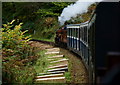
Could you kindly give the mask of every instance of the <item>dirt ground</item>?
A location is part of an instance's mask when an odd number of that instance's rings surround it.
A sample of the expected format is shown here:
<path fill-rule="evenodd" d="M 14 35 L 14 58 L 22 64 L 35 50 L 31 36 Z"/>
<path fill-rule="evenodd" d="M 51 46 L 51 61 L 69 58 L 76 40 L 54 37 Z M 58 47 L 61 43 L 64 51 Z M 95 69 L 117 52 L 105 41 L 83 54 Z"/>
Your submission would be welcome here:
<path fill-rule="evenodd" d="M 30 45 L 33 47 L 35 47 L 39 49 L 40 50 L 44 50 L 50 48 L 54 47 L 53 46 L 43 43 L 36 41 L 30 41 L 29 44 Z"/>
<path fill-rule="evenodd" d="M 73 53 L 68 50 L 61 48 L 61 53 L 65 55 L 67 58 L 68 56 L 69 62 L 70 65 L 71 63 L 71 72 L 70 70 L 72 78 L 72 83 L 74 84 L 78 84 L 76 83 L 81 84 L 88 83 L 88 74 L 86 69 L 82 62 L 81 58 L 80 57 L 80 56 L 73 55 L 75 54 Z"/>

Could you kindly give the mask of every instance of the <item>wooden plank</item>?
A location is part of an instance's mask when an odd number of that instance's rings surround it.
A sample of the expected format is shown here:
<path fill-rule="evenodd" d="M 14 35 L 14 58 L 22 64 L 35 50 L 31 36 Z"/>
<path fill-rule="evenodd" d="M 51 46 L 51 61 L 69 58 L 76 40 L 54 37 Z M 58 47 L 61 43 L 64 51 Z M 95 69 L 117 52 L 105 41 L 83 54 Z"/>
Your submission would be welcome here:
<path fill-rule="evenodd" d="M 55 63 L 59 62 L 68 61 L 68 59 L 61 59 L 61 60 L 49 62 L 51 63 Z"/>
<path fill-rule="evenodd" d="M 65 68 L 61 68 L 48 70 L 49 71 L 47 72 L 56 71 L 68 70 L 68 67 L 63 67 Z"/>
<path fill-rule="evenodd" d="M 53 78 L 48 78 L 36 79 L 36 81 L 40 81 L 51 80 L 58 80 L 65 79 L 65 77 L 55 77 Z"/>
<path fill-rule="evenodd" d="M 57 71 L 53 72 L 47 72 L 52 74 L 61 73 L 65 73 L 65 71 Z"/>
<path fill-rule="evenodd" d="M 68 64 L 68 61 L 62 61 L 64 62 L 54 63 L 53 63 L 48 66 L 55 66 L 59 65 Z"/>
<path fill-rule="evenodd" d="M 66 71 L 54 71 L 56 72 L 51 72 L 43 73 L 39 73 L 39 75 L 43 75 L 54 74 L 60 73 L 64 73 Z"/>
<path fill-rule="evenodd" d="M 65 56 L 63 55 L 55 55 L 57 56 L 47 57 L 50 58 L 59 58 Z"/>
<path fill-rule="evenodd" d="M 48 52 L 59 51 L 61 50 L 48 50 L 50 51 L 46 51 Z"/>
<path fill-rule="evenodd" d="M 61 50 L 58 48 L 50 48 L 45 50 L 48 50 L 46 51 L 57 50 Z"/>
<path fill-rule="evenodd" d="M 47 49 L 47 52 L 59 51 L 61 50 L 58 48 L 50 48 L 52 49 Z"/>
<path fill-rule="evenodd" d="M 67 64 L 63 64 L 63 65 L 51 66 L 47 68 L 56 68 L 67 67 L 69 65 Z"/>
<path fill-rule="evenodd" d="M 59 52 L 55 51 L 57 52 L 47 52 L 44 54 L 59 54 L 61 52 L 57 51 Z"/>
<path fill-rule="evenodd" d="M 58 73 L 60 74 L 52 74 L 40 76 L 35 77 L 38 78 L 40 79 L 41 78 L 46 78 L 55 77 L 59 77 L 63 76 L 63 73 Z"/>

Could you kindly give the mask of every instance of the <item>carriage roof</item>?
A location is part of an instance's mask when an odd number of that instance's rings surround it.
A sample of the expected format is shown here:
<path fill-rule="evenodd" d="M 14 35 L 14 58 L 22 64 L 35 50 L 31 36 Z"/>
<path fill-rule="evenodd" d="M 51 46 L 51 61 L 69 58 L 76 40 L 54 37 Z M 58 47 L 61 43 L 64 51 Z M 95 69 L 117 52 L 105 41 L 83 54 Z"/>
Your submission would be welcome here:
<path fill-rule="evenodd" d="M 79 27 L 88 25 L 89 21 L 86 21 L 86 22 L 79 24 L 71 24 L 67 25 L 67 28 L 81 28 Z"/>

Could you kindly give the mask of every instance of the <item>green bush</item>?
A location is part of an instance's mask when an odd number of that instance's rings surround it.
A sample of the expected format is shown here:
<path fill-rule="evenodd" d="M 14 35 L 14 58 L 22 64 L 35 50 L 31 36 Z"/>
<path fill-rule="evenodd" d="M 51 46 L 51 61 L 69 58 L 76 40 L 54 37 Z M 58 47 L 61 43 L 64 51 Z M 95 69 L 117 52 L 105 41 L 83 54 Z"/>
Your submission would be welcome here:
<path fill-rule="evenodd" d="M 27 30 L 22 32 L 21 29 L 21 27 L 22 23 L 21 23 L 18 25 L 14 26 L 14 29 L 12 23 L 15 21 L 13 20 L 12 22 L 7 24 L 3 24 L 2 32 L 3 30 L 2 35 L 2 45 L 4 52 L 6 52 L 8 54 L 8 52 L 11 56 L 11 54 L 14 55 L 21 56 L 23 58 L 27 57 L 26 56 L 25 54 L 24 56 L 24 51 L 27 51 L 25 50 L 29 48 L 29 47 L 27 43 L 30 39 L 30 36 L 26 36 L 23 34 L 27 32 Z M 9 55 L 6 55 L 8 56 L 9 56 Z"/>
<path fill-rule="evenodd" d="M 18 24 L 20 25 L 13 26 L 12 24 L 15 20 L 14 19 L 11 23 L 3 24 L 2 33 L 2 40 L 3 48 L 2 50 L 3 60 L 2 64 L 3 63 L 2 69 L 3 71 L 2 75 L 3 79 L 3 83 L 32 83 L 33 80 L 35 75 L 35 71 L 32 65 L 34 64 L 34 63 L 37 59 L 37 54 L 34 47 L 31 47 L 28 43 L 29 40 L 31 39 L 30 36 L 25 36 L 24 34 L 28 31 L 21 31 L 21 27 L 22 23 Z"/>
<path fill-rule="evenodd" d="M 12 49 L 17 47 L 14 45 L 19 45 L 23 47 L 26 45 L 26 41 L 27 43 L 30 39 L 30 36 L 24 36 L 24 33 L 28 32 L 27 31 L 27 30 L 22 32 L 21 29 L 22 22 L 21 24 L 20 22 L 20 24 L 15 26 L 14 29 L 10 29 L 14 26 L 11 24 L 15 21 L 13 20 L 12 22 L 7 24 L 3 24 L 2 32 L 3 31 L 2 33 L 3 47 Z"/>

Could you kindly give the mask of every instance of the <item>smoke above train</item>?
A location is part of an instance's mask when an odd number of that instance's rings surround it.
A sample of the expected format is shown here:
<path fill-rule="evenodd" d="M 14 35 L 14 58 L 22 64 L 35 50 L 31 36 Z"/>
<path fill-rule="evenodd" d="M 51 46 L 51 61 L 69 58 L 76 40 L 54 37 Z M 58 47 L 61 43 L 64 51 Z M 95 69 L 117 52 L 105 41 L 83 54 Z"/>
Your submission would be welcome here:
<path fill-rule="evenodd" d="M 75 17 L 79 14 L 86 13 L 88 11 L 88 7 L 92 4 L 96 2 L 100 2 L 103 0 L 79 0 L 73 4 L 69 5 L 63 9 L 62 13 L 61 14 L 58 18 L 58 20 L 61 26 L 62 25 L 66 22 L 65 21 L 71 20 L 70 19 L 73 17 Z"/>

